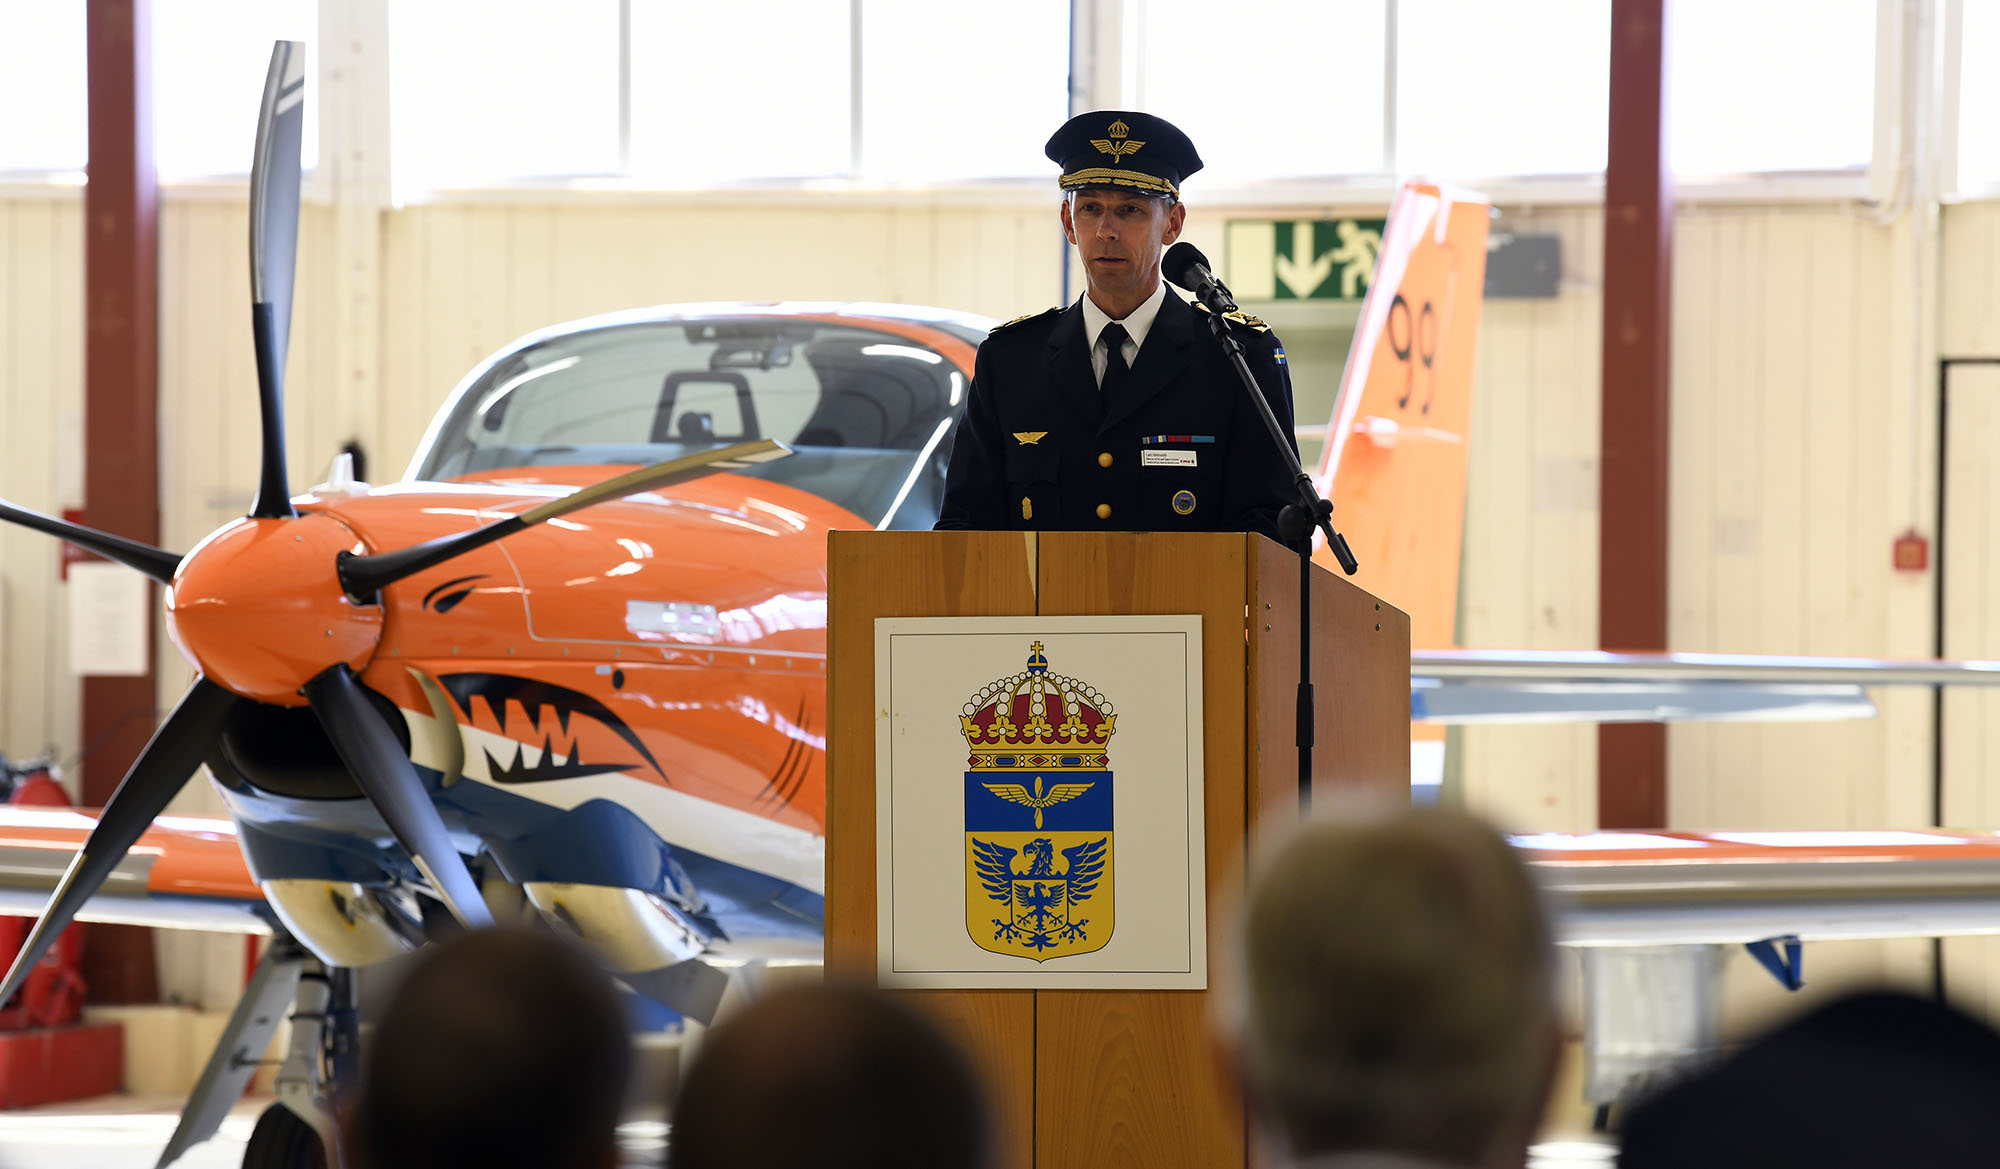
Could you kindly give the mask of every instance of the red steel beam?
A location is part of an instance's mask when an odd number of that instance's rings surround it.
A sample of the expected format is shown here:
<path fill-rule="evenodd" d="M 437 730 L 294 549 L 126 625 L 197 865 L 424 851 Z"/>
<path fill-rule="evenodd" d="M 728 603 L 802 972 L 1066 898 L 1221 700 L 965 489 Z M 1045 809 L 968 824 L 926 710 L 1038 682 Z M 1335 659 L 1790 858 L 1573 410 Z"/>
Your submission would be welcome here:
<path fill-rule="evenodd" d="M 1671 0 L 1612 0 L 1602 326 L 1600 647 L 1618 650 L 1665 650 L 1667 621 L 1671 313 L 1670 308 L 1673 200 L 1666 128 L 1666 26 Z M 1599 730 L 1598 821 L 1604 829 L 1666 826 L 1666 727 L 1656 724 L 1603 725 Z"/>
<path fill-rule="evenodd" d="M 87 7 L 88 171 L 84 192 L 85 329 L 84 382 L 84 523 L 155 545 L 160 537 L 157 454 L 157 189 L 153 160 L 150 0 L 90 0 Z M 148 646 L 149 670 L 141 677 L 85 676 L 82 685 L 82 792 L 85 803 L 98 807 L 107 801 L 153 731 L 156 690 Z M 157 967 L 149 930 L 132 927 L 92 926 L 83 968 L 91 1001 L 103 1003 L 153 1002 L 158 1000 Z"/>

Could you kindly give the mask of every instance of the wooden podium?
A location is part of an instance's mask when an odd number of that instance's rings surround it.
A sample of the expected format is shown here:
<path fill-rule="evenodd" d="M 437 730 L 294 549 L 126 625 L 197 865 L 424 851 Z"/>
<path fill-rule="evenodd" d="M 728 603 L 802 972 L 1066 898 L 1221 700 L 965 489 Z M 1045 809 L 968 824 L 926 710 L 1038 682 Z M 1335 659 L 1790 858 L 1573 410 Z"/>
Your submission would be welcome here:
<path fill-rule="evenodd" d="M 1296 816 L 1298 791 L 1294 719 L 1298 667 L 1298 558 L 1262 536 L 1238 534 L 918 532 L 835 532 L 829 536 L 829 678 L 826 965 L 829 976 L 873 982 L 876 968 L 875 619 L 886 617 L 1201 614 L 1209 991 L 958 990 L 900 992 L 955 1030 L 975 1055 L 993 1094 L 1000 1166 L 1045 1169 L 1246 1165 L 1249 1155 L 1243 1104 L 1213 1059 L 1208 1000 L 1228 955 L 1228 916 L 1241 891 L 1247 835 L 1258 822 Z M 1312 602 L 1316 713 L 1315 792 L 1366 786 L 1400 794 L 1409 780 L 1409 624 L 1407 615 L 1315 565 Z"/>

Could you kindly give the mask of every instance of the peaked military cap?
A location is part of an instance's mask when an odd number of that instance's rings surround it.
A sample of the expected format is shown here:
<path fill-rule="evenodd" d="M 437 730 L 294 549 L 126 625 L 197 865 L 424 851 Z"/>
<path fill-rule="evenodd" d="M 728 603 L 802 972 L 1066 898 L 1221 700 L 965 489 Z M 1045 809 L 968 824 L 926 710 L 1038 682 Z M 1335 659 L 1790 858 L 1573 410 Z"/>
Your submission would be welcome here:
<path fill-rule="evenodd" d="M 1126 188 L 1157 197 L 1178 198 L 1180 182 L 1204 166 L 1185 133 L 1162 118 L 1136 111 L 1096 111 L 1072 117 L 1049 139 L 1044 153 L 1063 169 L 1058 185 L 1064 190 L 1092 187 Z"/>

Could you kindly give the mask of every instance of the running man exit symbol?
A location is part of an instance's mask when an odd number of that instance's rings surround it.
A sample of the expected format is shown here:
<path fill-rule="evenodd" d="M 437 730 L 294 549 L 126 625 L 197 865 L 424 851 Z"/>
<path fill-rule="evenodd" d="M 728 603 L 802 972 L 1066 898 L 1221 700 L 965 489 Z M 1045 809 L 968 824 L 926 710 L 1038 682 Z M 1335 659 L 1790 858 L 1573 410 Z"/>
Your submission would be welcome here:
<path fill-rule="evenodd" d="M 1226 279 L 1239 298 L 1246 300 L 1319 299 L 1357 300 L 1365 294 L 1380 249 L 1383 219 L 1343 219 L 1339 220 L 1263 221 L 1231 221 L 1226 227 L 1225 258 Z"/>

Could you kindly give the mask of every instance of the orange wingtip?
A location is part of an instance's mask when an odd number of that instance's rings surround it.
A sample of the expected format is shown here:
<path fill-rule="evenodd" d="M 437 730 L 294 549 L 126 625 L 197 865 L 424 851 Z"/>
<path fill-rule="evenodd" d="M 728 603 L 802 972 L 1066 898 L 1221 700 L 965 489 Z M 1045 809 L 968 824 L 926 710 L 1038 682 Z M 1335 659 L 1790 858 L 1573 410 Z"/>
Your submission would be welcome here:
<path fill-rule="evenodd" d="M 167 816 L 159 817 L 131 850 L 155 858 L 148 876 L 148 890 L 152 894 L 225 898 L 237 900 L 262 899 L 262 892 L 251 875 L 239 847 L 234 824 L 226 818 Z M 0 807 L 0 848 L 44 850 L 61 854 L 76 854 L 97 822 L 96 810 Z"/>
<path fill-rule="evenodd" d="M 1540 865 L 1585 866 L 1801 863 L 1819 861 L 1935 861 L 2000 859 L 2000 833 L 1916 829 L 1688 832 L 1606 831 L 1591 833 L 1542 833 L 1512 837 L 1513 843 L 1531 853 L 1530 859 Z"/>

